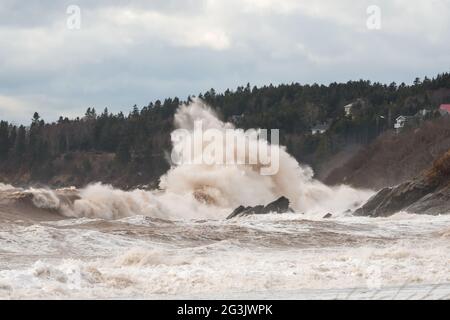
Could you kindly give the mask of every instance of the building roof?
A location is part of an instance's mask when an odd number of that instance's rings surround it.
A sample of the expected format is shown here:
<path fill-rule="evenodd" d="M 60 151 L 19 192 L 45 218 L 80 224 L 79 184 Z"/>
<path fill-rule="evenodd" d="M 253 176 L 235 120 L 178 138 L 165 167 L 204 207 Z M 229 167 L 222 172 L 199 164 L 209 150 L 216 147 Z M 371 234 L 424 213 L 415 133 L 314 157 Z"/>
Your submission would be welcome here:
<path fill-rule="evenodd" d="M 440 110 L 444 110 L 450 113 L 450 104 L 441 104 L 440 106 Z"/>
<path fill-rule="evenodd" d="M 401 119 L 408 120 L 414 118 L 414 116 L 409 116 L 401 115 L 397 117 L 396 120 L 397 121 Z"/>
<path fill-rule="evenodd" d="M 317 125 L 311 128 L 311 130 L 326 130 L 330 127 L 329 126 L 328 124 L 321 124 Z"/>

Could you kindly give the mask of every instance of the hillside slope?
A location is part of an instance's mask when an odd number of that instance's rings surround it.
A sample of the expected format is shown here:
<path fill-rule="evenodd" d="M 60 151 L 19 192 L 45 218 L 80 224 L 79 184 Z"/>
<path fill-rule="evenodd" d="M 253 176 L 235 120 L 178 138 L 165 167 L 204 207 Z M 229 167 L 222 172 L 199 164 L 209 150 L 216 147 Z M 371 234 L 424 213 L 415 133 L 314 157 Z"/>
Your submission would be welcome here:
<path fill-rule="evenodd" d="M 391 131 L 385 133 L 379 137 L 371 144 L 365 147 L 347 162 L 342 166 L 334 170 L 324 179 L 327 184 L 337 184 L 344 183 L 361 188 L 369 188 L 377 190 L 389 186 L 394 186 L 403 182 L 414 178 L 421 172 L 426 169 L 437 159 L 450 149 L 450 117 L 444 117 L 439 119 L 425 122 L 418 128 L 409 129 L 397 134 Z"/>

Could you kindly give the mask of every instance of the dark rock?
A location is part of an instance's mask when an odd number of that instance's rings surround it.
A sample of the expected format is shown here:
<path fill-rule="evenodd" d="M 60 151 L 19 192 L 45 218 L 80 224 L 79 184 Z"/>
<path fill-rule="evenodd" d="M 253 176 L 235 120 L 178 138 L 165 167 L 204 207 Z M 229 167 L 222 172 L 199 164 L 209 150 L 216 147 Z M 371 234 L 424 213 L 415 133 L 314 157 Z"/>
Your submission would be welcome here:
<path fill-rule="evenodd" d="M 256 206 L 248 209 L 243 213 L 246 214 L 264 214 L 265 212 L 265 207 L 262 205 L 258 205 Z"/>
<path fill-rule="evenodd" d="M 265 206 L 259 205 L 252 207 L 245 207 L 241 205 L 234 210 L 226 219 L 230 219 L 236 217 L 245 216 L 255 214 L 282 213 L 291 212 L 295 212 L 289 207 L 290 201 L 285 197 L 280 197 L 280 198 L 272 202 Z"/>
<path fill-rule="evenodd" d="M 442 200 L 444 196 L 434 192 L 439 187 L 435 184 L 429 182 L 425 179 L 414 179 L 416 180 L 406 182 L 394 187 L 388 188 L 384 188 L 371 198 L 360 208 L 356 210 L 354 214 L 358 216 L 368 216 L 372 217 L 389 216 L 400 211 L 406 211 L 416 213 L 430 213 L 437 212 L 435 207 L 442 206 L 443 203 L 447 204 L 445 209 L 450 211 L 450 203 Z"/>
<path fill-rule="evenodd" d="M 285 213 L 290 210 L 289 206 L 290 202 L 287 198 L 283 196 L 273 202 L 268 204 L 264 209 L 265 212 L 267 213 L 271 212 L 276 213 Z"/>
<path fill-rule="evenodd" d="M 388 216 L 400 211 L 404 211 L 417 214 L 428 214 L 432 215 L 445 214 L 450 214 L 450 149 L 432 164 L 430 168 L 420 174 L 414 179 L 394 187 L 383 189 L 370 199 L 360 208 L 354 213 L 357 215 L 370 216 L 374 217 L 381 216 Z"/>
<path fill-rule="evenodd" d="M 241 205 L 242 206 L 237 207 L 227 218 L 228 219 L 230 219 L 238 215 L 243 212 L 248 208 L 251 208 L 249 207 L 245 207 Z"/>
<path fill-rule="evenodd" d="M 409 212 L 433 215 L 446 214 L 450 213 L 450 187 L 447 186 L 425 196 L 415 202 L 405 210 Z"/>
<path fill-rule="evenodd" d="M 332 214 L 331 213 L 327 213 L 324 217 L 323 215 L 323 219 L 327 219 L 332 217 Z"/>

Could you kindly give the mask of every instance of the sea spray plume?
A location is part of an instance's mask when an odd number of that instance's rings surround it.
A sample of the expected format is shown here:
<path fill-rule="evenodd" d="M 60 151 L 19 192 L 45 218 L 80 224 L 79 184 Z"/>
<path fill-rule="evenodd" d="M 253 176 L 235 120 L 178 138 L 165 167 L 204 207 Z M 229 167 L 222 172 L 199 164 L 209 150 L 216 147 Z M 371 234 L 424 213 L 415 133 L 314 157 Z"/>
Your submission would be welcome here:
<path fill-rule="evenodd" d="M 192 192 L 197 199 L 219 207 L 232 207 L 240 204 L 253 205 L 272 201 L 274 197 L 284 195 L 293 197 L 298 194 L 297 186 L 288 186 L 283 180 L 287 181 L 291 179 L 300 180 L 308 179 L 312 174 L 309 169 L 294 171 L 299 177 L 287 176 L 288 172 L 284 168 L 299 167 L 296 161 L 277 145 L 269 145 L 266 141 L 258 139 L 246 134 L 243 130 L 235 129 L 232 124 L 220 121 L 212 110 L 201 101 L 197 99 L 189 105 L 181 106 L 175 116 L 175 124 L 177 128 L 186 131 L 188 139 L 177 139 L 176 135 L 172 135 L 173 148 L 176 152 L 193 151 L 193 161 L 183 162 L 173 167 L 161 180 L 161 188 L 169 192 L 179 193 Z M 277 155 L 270 160 L 279 161 L 280 157 L 284 159 L 283 165 L 277 167 L 276 173 L 268 178 L 261 175 L 261 168 L 267 165 L 260 162 L 261 157 L 251 154 L 251 150 L 268 150 L 270 155 Z M 199 131 L 195 124 L 201 120 L 203 130 L 217 130 L 223 132 L 222 139 L 210 141 L 200 141 L 200 146 L 195 138 Z M 223 161 L 211 163 L 199 159 L 212 144 L 216 144 L 217 149 L 223 149 Z M 231 131 L 233 134 L 232 138 L 246 142 L 243 148 L 239 149 L 240 145 L 224 136 Z M 254 163 L 248 160 L 257 159 Z M 194 150 L 200 148 L 200 153 Z"/>
<path fill-rule="evenodd" d="M 215 111 L 201 100 L 196 97 L 191 104 L 184 104 L 179 107 L 174 117 L 174 123 L 176 128 L 189 130 L 190 131 L 194 131 L 194 125 L 195 121 L 201 120 L 203 124 L 205 129 L 234 129 L 234 126 L 230 123 L 225 123 L 220 121 Z"/>
<path fill-rule="evenodd" d="M 268 142 L 252 139 L 246 139 L 250 145 L 244 154 L 228 149 L 237 147 L 233 144 L 225 144 L 225 157 L 239 155 L 244 158 L 233 165 L 214 164 L 207 164 L 200 161 L 195 164 L 185 163 L 172 167 L 170 171 L 161 178 L 161 188 L 167 192 L 177 194 L 192 193 L 196 199 L 218 207 L 234 208 L 240 205 L 251 205 L 266 204 L 281 196 L 285 196 L 291 200 L 293 208 L 298 211 L 307 212 L 344 211 L 366 199 L 372 193 L 364 191 L 358 191 L 346 186 L 331 188 L 314 179 L 312 169 L 307 166 L 302 166 L 291 156 L 287 153 L 285 148 L 277 145 L 271 145 L 270 148 L 276 149 L 279 163 L 279 170 L 273 175 L 263 176 L 258 171 L 262 163 L 250 164 L 245 161 L 252 155 L 247 154 L 254 144 L 263 144 Z M 211 108 L 198 99 L 195 99 L 191 104 L 181 106 L 175 116 L 175 124 L 177 128 L 188 131 L 192 137 L 192 142 L 197 129 L 195 125 L 196 121 L 202 121 L 203 129 L 234 130 L 237 137 L 245 135 L 242 130 L 234 129 L 233 124 L 221 122 Z M 191 144 L 182 139 L 177 141 L 173 136 L 173 149 L 181 151 L 185 148 L 192 148 Z M 208 144 L 204 144 L 199 147 L 204 151 Z"/>
<path fill-rule="evenodd" d="M 266 129 L 250 129 L 246 131 L 234 128 L 233 124 L 221 122 L 210 108 L 197 99 L 194 104 L 181 106 L 175 117 L 175 124 L 177 128 L 171 135 L 173 148 L 172 152 L 171 163 L 181 166 L 186 164 L 207 165 L 250 165 L 254 169 L 258 169 L 261 175 L 275 175 L 279 169 L 279 129 L 270 130 L 270 145 L 268 141 L 268 133 Z"/>
<path fill-rule="evenodd" d="M 201 162 L 195 165 L 183 163 L 172 165 L 171 169 L 161 178 L 160 190 L 149 191 L 141 190 L 124 191 L 99 183 L 90 185 L 78 191 L 76 196 L 68 201 L 63 191 L 43 189 L 19 190 L 33 195 L 33 203 L 37 206 L 47 208 L 67 216 L 115 219 L 136 215 L 143 215 L 162 219 L 225 218 L 237 205 L 252 206 L 269 203 L 283 195 L 290 199 L 292 208 L 297 211 L 320 216 L 330 211 L 335 215 L 357 206 L 368 198 L 373 192 L 356 190 L 347 186 L 328 187 L 313 178 L 313 172 L 310 167 L 301 165 L 278 144 L 270 145 L 265 141 L 247 136 L 243 130 L 235 129 L 232 124 L 220 121 L 215 113 L 201 101 L 196 99 L 191 104 L 180 106 L 174 117 L 176 127 L 187 131 L 190 136 L 195 134 L 195 121 L 202 121 L 203 127 L 220 131 L 232 130 L 235 136 L 246 140 L 249 147 L 243 154 L 237 150 L 238 146 L 225 140 L 212 142 L 199 145 L 202 151 L 212 143 L 224 143 L 225 157 L 235 157 L 234 162 L 227 158 L 224 164 L 206 164 Z M 269 148 L 271 154 L 277 154 L 279 163 L 278 171 L 272 175 L 261 175 L 260 170 L 264 163 L 248 163 L 250 150 L 257 150 L 261 145 Z M 192 146 L 183 142 L 173 140 L 173 148 L 180 150 Z M 2 185 L 2 189 L 10 188 Z"/>

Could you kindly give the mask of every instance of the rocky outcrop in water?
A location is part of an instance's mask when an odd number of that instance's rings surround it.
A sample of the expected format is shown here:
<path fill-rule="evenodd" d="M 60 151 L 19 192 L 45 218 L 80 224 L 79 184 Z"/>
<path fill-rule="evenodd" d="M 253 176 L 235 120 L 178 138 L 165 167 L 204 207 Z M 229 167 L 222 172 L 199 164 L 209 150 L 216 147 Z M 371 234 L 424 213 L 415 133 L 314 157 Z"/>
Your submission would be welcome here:
<path fill-rule="evenodd" d="M 450 151 L 435 162 L 431 168 L 413 180 L 401 184 L 395 187 L 385 188 L 380 191 L 374 196 L 363 206 L 355 211 L 355 215 L 376 217 L 383 216 L 388 216 L 400 211 L 405 211 L 418 214 L 429 214 L 434 215 L 450 213 Z"/>
<path fill-rule="evenodd" d="M 293 212 L 293 210 L 289 206 L 290 200 L 283 196 L 278 199 L 272 202 L 265 206 L 264 205 L 250 206 L 246 207 L 241 205 L 234 210 L 227 218 L 228 219 L 244 216 L 256 214 L 280 213 Z"/>

